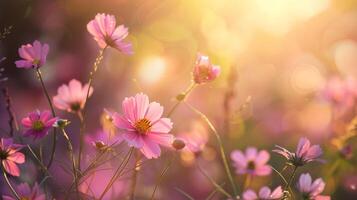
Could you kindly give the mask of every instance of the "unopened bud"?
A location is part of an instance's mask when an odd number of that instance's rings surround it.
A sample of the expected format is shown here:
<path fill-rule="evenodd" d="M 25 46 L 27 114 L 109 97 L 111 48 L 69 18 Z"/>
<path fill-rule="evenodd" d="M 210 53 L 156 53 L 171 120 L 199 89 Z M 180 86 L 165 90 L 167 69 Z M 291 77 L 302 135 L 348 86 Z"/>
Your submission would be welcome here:
<path fill-rule="evenodd" d="M 173 147 L 177 150 L 181 150 L 182 149 L 186 146 L 184 141 L 180 139 L 175 139 L 172 144 Z"/>
<path fill-rule="evenodd" d="M 69 120 L 65 119 L 58 119 L 53 126 L 56 127 L 60 128 L 64 128 L 71 123 Z"/>

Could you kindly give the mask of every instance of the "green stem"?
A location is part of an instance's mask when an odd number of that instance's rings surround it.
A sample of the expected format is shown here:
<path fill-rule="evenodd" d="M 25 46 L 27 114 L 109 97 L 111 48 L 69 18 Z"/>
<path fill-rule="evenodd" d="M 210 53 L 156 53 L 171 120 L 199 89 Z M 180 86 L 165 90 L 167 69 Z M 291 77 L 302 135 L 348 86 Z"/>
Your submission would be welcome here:
<path fill-rule="evenodd" d="M 53 104 L 50 97 L 46 87 L 43 80 L 42 75 L 42 74 L 39 68 L 36 68 L 36 72 L 39 79 L 44 93 L 46 97 L 50 107 L 53 117 L 56 117 L 56 115 Z M 48 164 L 47 165 L 47 169 L 49 169 L 51 167 L 55 154 L 57 139 L 57 133 L 56 128 L 54 128 L 53 141 L 51 153 L 50 159 Z"/>
<path fill-rule="evenodd" d="M 176 157 L 174 156 L 172 156 L 168 162 L 166 166 L 162 171 L 160 174 L 160 175 L 155 185 L 153 192 L 151 196 L 151 200 L 154 200 L 155 194 L 158 187 L 161 183 L 163 179 L 169 168 L 170 168 Z"/>
<path fill-rule="evenodd" d="M 296 174 L 296 172 L 298 168 L 298 166 L 294 166 L 294 169 L 292 174 L 289 179 L 288 183 L 285 187 L 285 190 L 289 190 L 288 189 L 290 190 L 290 187 L 294 178 Z"/>
<path fill-rule="evenodd" d="M 136 151 L 135 154 L 136 154 L 135 157 L 135 164 L 132 177 L 131 189 L 129 198 L 130 200 L 134 200 L 135 198 L 135 193 L 137 181 L 137 176 L 140 169 L 139 165 L 141 160 L 141 155 L 139 151 Z"/>
<path fill-rule="evenodd" d="M 79 200 L 78 181 L 77 169 L 76 167 L 74 155 L 73 151 L 73 147 L 69 138 L 69 137 L 64 128 L 61 128 L 62 133 L 67 142 L 68 146 L 69 155 L 72 163 L 73 176 L 74 182 L 76 186 L 75 191 L 76 189 L 77 197 Z"/>
<path fill-rule="evenodd" d="M 2 166 L 2 170 L 4 178 L 12 193 L 13 193 L 17 200 L 20 200 L 20 197 L 16 191 L 11 184 L 5 171 Z"/>
<path fill-rule="evenodd" d="M 186 104 L 190 107 L 189 108 L 202 117 L 203 120 L 207 123 L 214 134 L 217 140 L 219 146 L 220 152 L 223 162 L 224 167 L 229 180 L 233 190 L 234 196 L 237 196 L 237 189 L 232 175 L 229 167 L 228 160 L 226 156 L 222 141 L 220 136 L 215 128 L 208 118 L 208 117 L 198 110 L 189 104 Z"/>
<path fill-rule="evenodd" d="M 131 148 L 128 152 L 124 158 L 123 162 L 121 162 L 121 163 L 118 167 L 108 183 L 104 190 L 98 199 L 101 200 L 102 200 L 105 195 L 114 183 L 118 177 L 120 177 L 122 171 L 124 170 L 130 159 L 134 149 L 131 146 Z"/>
<path fill-rule="evenodd" d="M 78 160 L 77 162 L 78 170 L 81 170 L 81 162 L 83 149 L 84 141 L 84 130 L 85 126 L 84 122 L 84 118 L 81 112 L 80 111 L 76 114 L 78 114 L 78 117 L 80 121 L 80 128 L 79 143 L 80 141 L 79 146 Z"/>
<path fill-rule="evenodd" d="M 250 186 L 253 179 L 253 176 L 249 174 L 247 174 L 244 182 L 243 190 L 245 190 Z"/>

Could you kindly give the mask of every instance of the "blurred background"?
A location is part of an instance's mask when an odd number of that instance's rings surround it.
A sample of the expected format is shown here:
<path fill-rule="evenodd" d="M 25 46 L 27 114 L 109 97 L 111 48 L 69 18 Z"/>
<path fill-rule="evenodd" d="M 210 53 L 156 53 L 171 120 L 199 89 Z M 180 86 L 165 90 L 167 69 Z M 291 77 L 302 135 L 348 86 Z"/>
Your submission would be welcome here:
<path fill-rule="evenodd" d="M 333 199 L 357 199 L 357 174 L 354 137 L 344 137 L 353 120 L 355 113 L 355 98 L 346 103 L 343 91 L 345 79 L 351 82 L 353 92 L 357 90 L 354 80 L 357 75 L 357 0 L 176 0 L 107 0 L 103 1 L 87 0 L 1 0 L 0 5 L 0 32 L 11 26 L 10 34 L 0 41 L 0 57 L 7 57 L 0 65 L 5 69 L 4 74 L 9 80 L 1 85 L 8 87 L 17 121 L 35 109 L 49 109 L 34 71 L 15 68 L 14 61 L 18 59 L 17 49 L 23 44 L 31 43 L 36 39 L 51 45 L 46 66 L 41 68 L 51 96 L 55 96 L 58 87 L 74 78 L 86 82 L 99 48 L 86 29 L 86 24 L 98 13 L 115 14 L 118 23 L 129 27 L 129 39 L 134 45 L 134 56 L 125 56 L 114 50 L 107 50 L 94 81 L 94 93 L 88 103 L 88 116 L 87 135 L 93 135 L 101 129 L 100 119 L 104 108 L 121 112 L 121 100 L 140 91 L 148 94 L 151 101 L 161 102 L 166 112 L 175 104 L 175 96 L 186 89 L 190 84 L 195 59 L 198 52 L 208 55 L 213 63 L 222 67 L 222 75 L 214 82 L 198 86 L 186 101 L 206 114 L 216 126 L 223 138 L 227 152 L 252 146 L 271 151 L 275 144 L 294 150 L 299 137 L 305 136 L 324 147 L 326 164 L 313 164 L 303 170 L 313 172 L 313 178 L 323 177 L 327 184 L 324 194 L 331 194 Z M 197 170 L 196 163 L 200 163 L 215 180 L 227 183 L 214 138 L 200 118 L 185 105 L 180 105 L 172 117 L 174 124 L 173 135 L 198 131 L 207 134 L 209 138 L 205 149 L 200 154 L 181 153 L 166 176 L 156 196 L 160 199 L 184 199 L 177 189 L 181 189 L 197 199 L 204 199 L 213 189 L 211 183 Z M 144 199 L 150 196 L 157 176 L 165 164 L 171 152 L 167 152 L 157 161 L 148 163 L 139 174 L 137 196 Z M 58 167 L 58 181 L 50 184 L 49 190 L 60 200 L 61 186 L 71 182 L 71 177 Z M 72 120 L 68 131 L 74 141 L 78 140 L 79 123 L 75 116 L 59 111 L 61 117 Z M 254 180 L 253 187 L 258 188 L 265 184 L 276 186 L 282 183 L 276 174 Z M 8 117 L 3 98 L 0 98 L 0 124 L 2 136 L 6 135 Z M 23 167 L 27 172 L 20 177 L 25 181 L 33 182 L 35 163 Z M 280 170 L 283 166 L 283 159 L 272 153 L 270 164 Z M 66 158 L 65 147 L 60 146 L 57 160 Z M 340 152 L 348 145 L 353 148 L 347 157 Z M 329 87 L 328 82 L 332 79 L 336 81 Z M 242 183 L 241 177 L 237 176 L 237 182 Z M 39 144 L 28 139 L 33 146 Z M 43 141 L 50 142 L 50 136 Z M 218 194 L 215 199 L 223 199 Z M 21 129 L 17 134 L 20 138 Z"/>

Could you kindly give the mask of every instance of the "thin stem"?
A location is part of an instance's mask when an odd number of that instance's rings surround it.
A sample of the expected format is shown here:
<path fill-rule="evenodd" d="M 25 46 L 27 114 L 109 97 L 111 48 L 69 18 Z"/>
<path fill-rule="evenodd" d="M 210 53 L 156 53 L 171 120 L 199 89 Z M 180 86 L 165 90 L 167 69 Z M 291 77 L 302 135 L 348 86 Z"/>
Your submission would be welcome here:
<path fill-rule="evenodd" d="M 216 187 L 215 190 L 214 190 L 207 196 L 205 200 L 210 200 L 214 197 L 218 190 L 217 189 Z M 218 186 L 222 187 L 226 184 L 224 183 L 223 183 Z"/>
<path fill-rule="evenodd" d="M 294 178 L 296 174 L 296 172 L 298 168 L 298 166 L 295 166 L 292 174 L 289 179 L 288 183 L 285 187 L 285 190 L 288 190 L 289 189 Z"/>
<path fill-rule="evenodd" d="M 191 200 L 196 200 L 194 198 L 187 193 L 182 190 L 181 189 L 176 187 L 175 190 L 183 195 L 188 199 Z"/>
<path fill-rule="evenodd" d="M 69 138 L 69 137 L 64 128 L 61 128 L 62 133 L 67 142 L 68 146 L 69 155 L 72 163 L 73 176 L 74 182 L 76 186 L 75 191 L 76 189 L 77 195 L 77 197 L 79 197 L 78 188 L 79 184 L 78 186 L 78 178 L 76 165 L 73 151 L 73 147 Z"/>
<path fill-rule="evenodd" d="M 14 128 L 13 127 L 14 121 L 16 124 L 16 120 L 15 122 L 14 119 L 14 114 L 11 108 L 11 100 L 8 89 L 7 87 L 2 89 L 3 93 L 3 94 L 5 98 L 6 104 L 6 108 L 8 115 L 9 119 L 8 122 L 10 130 L 9 133 L 11 138 L 12 136 L 13 138 L 13 132 Z"/>
<path fill-rule="evenodd" d="M 27 145 L 28 148 L 31 153 L 40 165 L 41 169 L 49 175 L 49 173 L 46 167 L 43 163 L 39 157 L 38 159 L 38 157 L 30 146 L 31 145 Z"/>
<path fill-rule="evenodd" d="M 140 166 L 139 165 L 141 161 L 141 155 L 139 151 L 136 151 L 135 154 L 136 154 L 135 157 L 135 166 L 132 177 L 131 189 L 129 198 L 130 200 L 134 200 L 135 198 L 135 192 L 137 181 L 137 176 L 140 169 Z"/>
<path fill-rule="evenodd" d="M 253 177 L 252 175 L 248 174 L 247 173 L 244 183 L 243 190 L 246 190 L 251 184 Z"/>
<path fill-rule="evenodd" d="M 172 156 L 168 162 L 166 166 L 162 171 L 160 174 L 160 175 L 155 185 L 153 192 L 151 196 L 151 200 L 154 200 L 155 194 L 156 191 L 158 187 L 162 181 L 166 173 L 171 166 L 174 161 L 176 157 L 174 156 Z"/>
<path fill-rule="evenodd" d="M 81 162 L 83 149 L 84 141 L 84 130 L 85 126 L 84 122 L 84 118 L 80 110 L 79 112 L 77 112 L 79 120 L 80 120 L 80 133 L 79 138 L 80 136 L 79 143 L 80 141 L 79 146 L 78 160 L 77 162 L 78 170 L 81 170 Z"/>
<path fill-rule="evenodd" d="M 228 162 L 223 145 L 221 138 L 217 131 L 206 115 L 205 115 L 201 112 L 189 104 L 187 104 L 191 110 L 192 110 L 202 117 L 206 122 L 207 123 L 214 134 L 217 140 L 219 146 L 220 152 L 223 162 L 224 167 L 229 180 L 233 190 L 234 196 L 237 196 L 237 189 L 232 175 L 230 170 Z"/>
<path fill-rule="evenodd" d="M 48 101 L 53 117 L 56 117 L 56 115 L 53 104 L 50 97 L 43 80 L 41 72 L 39 68 L 37 66 L 36 71 L 37 75 L 39 79 L 44 93 Z M 48 164 L 47 165 L 48 170 L 51 167 L 55 154 L 57 139 L 57 133 L 56 128 L 54 128 L 53 141 L 51 153 L 50 159 Z"/>
<path fill-rule="evenodd" d="M 185 101 L 185 100 L 193 89 L 195 88 L 196 84 L 197 83 L 192 82 L 188 88 L 182 93 L 177 96 L 176 99 L 177 101 L 170 111 L 168 112 L 167 117 L 170 117 L 180 104 L 181 102 Z"/>
<path fill-rule="evenodd" d="M 121 174 L 121 173 L 125 168 L 129 161 L 134 149 L 131 146 L 131 148 L 128 152 L 124 158 L 123 162 L 119 165 L 114 174 L 110 180 L 102 193 L 99 198 L 99 200 L 102 200 L 105 195 L 114 183 L 116 180 Z"/>
<path fill-rule="evenodd" d="M 108 47 L 106 47 L 102 49 L 101 48 L 98 55 L 93 65 L 93 71 L 91 71 L 89 75 L 88 88 L 86 94 L 86 98 L 84 102 L 85 102 L 83 110 L 83 114 L 80 112 L 78 112 L 78 115 L 81 121 L 80 136 L 80 142 L 78 160 L 78 168 L 80 171 L 81 165 L 81 156 L 83 148 L 84 138 L 85 123 L 85 119 L 86 109 L 87 102 L 89 98 L 90 91 L 94 77 L 95 74 L 98 69 L 99 65 L 101 62 L 103 58 L 103 54 L 105 50 Z"/>
<path fill-rule="evenodd" d="M 231 198 L 232 198 L 232 195 L 231 195 L 226 191 L 217 183 L 200 167 L 199 163 L 197 163 L 197 166 L 199 170 L 212 184 L 217 190 L 218 191 L 225 195 L 226 197 Z"/>
<path fill-rule="evenodd" d="M 20 200 L 20 197 L 16 191 L 11 184 L 5 171 L 2 166 L 2 170 L 4 178 L 12 193 L 13 193 L 17 200 Z"/>

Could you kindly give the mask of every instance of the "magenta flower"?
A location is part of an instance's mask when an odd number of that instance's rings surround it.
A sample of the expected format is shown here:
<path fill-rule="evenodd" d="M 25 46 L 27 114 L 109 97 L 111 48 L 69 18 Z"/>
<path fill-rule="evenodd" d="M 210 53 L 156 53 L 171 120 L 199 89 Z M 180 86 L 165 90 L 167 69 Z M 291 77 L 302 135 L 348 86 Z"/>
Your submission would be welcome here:
<path fill-rule="evenodd" d="M 125 115 L 119 115 L 118 113 L 114 113 L 113 117 L 114 121 L 114 124 L 122 133 L 123 138 L 129 145 L 139 149 L 148 159 L 154 158 L 158 158 L 161 152 L 159 144 L 164 146 L 171 147 L 173 140 L 173 136 L 170 134 L 168 134 L 172 128 L 172 121 L 168 118 L 161 118 L 163 113 L 163 107 L 159 103 L 153 102 L 149 103 L 149 99 L 147 95 L 141 93 L 136 95 L 133 97 L 125 98 L 122 104 L 122 109 Z"/>
<path fill-rule="evenodd" d="M 21 200 L 45 200 L 46 198 L 45 194 L 41 192 L 41 191 L 38 184 L 36 182 L 35 184 L 32 188 L 26 183 L 21 183 L 23 184 L 19 184 L 16 188 L 16 190 Z M 14 197 L 3 195 L 5 196 L 2 196 L 4 200 L 16 200 L 16 198 Z"/>
<path fill-rule="evenodd" d="M 41 138 L 47 135 L 49 131 L 57 120 L 56 116 L 55 118 L 51 117 L 51 115 L 50 111 L 46 110 L 42 112 L 41 113 L 38 109 L 37 111 L 32 112 L 26 117 L 22 119 L 22 125 L 27 129 L 25 133 L 24 132 L 24 136 L 32 136 L 36 139 Z"/>
<path fill-rule="evenodd" d="M 309 173 L 305 173 L 307 174 L 301 174 L 297 186 L 298 190 L 301 192 L 303 200 L 329 200 L 330 198 L 331 197 L 327 196 L 320 195 L 323 191 L 325 187 L 325 182 L 320 178 L 319 178 L 312 182 L 312 179 Z"/>
<path fill-rule="evenodd" d="M 240 150 L 236 150 L 231 153 L 231 158 L 234 162 L 234 164 L 233 164 L 236 169 L 236 173 L 239 174 L 248 174 L 252 175 L 261 176 L 269 175 L 271 172 L 271 168 L 267 163 L 270 157 L 269 153 L 265 150 L 262 150 L 258 152 L 256 148 L 252 147 L 248 147 L 245 152 L 245 154 L 241 151 Z"/>
<path fill-rule="evenodd" d="M 214 65 L 210 63 L 209 58 L 208 56 L 205 56 L 201 54 L 198 54 L 193 72 L 193 76 L 195 83 L 199 84 L 206 83 L 212 81 L 217 78 L 220 73 L 221 70 L 219 66 Z"/>
<path fill-rule="evenodd" d="M 296 166 L 302 166 L 312 161 L 321 161 L 321 159 L 319 159 L 322 154 L 322 150 L 319 145 L 311 145 L 309 140 L 306 138 L 301 138 L 299 141 L 295 154 L 282 147 L 278 146 L 275 147 L 279 148 L 272 151 L 282 155 L 288 160 L 288 164 Z"/>
<path fill-rule="evenodd" d="M 345 80 L 340 78 L 341 77 L 334 76 L 336 77 L 332 77 L 327 81 L 325 86 L 322 91 L 322 96 L 327 100 L 333 104 L 344 107 L 349 107 L 353 105 L 355 100 L 357 96 L 357 82 L 351 77 L 346 78 Z"/>
<path fill-rule="evenodd" d="M 15 62 L 16 66 L 19 68 L 27 68 L 25 69 L 32 68 L 38 68 L 44 65 L 45 64 L 47 55 L 49 51 L 49 47 L 48 44 L 43 44 L 43 45 L 38 41 L 37 40 L 33 42 L 33 45 L 29 44 L 23 45 L 18 49 L 19 56 L 23 59 Z"/>
<path fill-rule="evenodd" d="M 22 148 L 22 145 L 17 144 L 13 144 L 13 140 L 11 138 L 5 139 L 6 138 L 1 138 L 0 143 L 0 158 L 2 166 L 6 172 L 13 176 L 18 176 L 20 175 L 20 171 L 17 165 L 17 164 L 21 164 L 25 162 L 25 156 L 23 153 L 19 152 Z"/>
<path fill-rule="evenodd" d="M 112 47 L 116 49 L 125 54 L 133 54 L 132 45 L 131 43 L 122 41 L 128 36 L 128 29 L 123 25 L 116 27 L 116 20 L 113 15 L 105 14 L 97 14 L 94 19 L 90 21 L 87 25 L 87 29 L 97 42 L 100 48 L 104 48 L 108 46 Z"/>
<path fill-rule="evenodd" d="M 273 191 L 271 191 L 271 189 L 265 186 L 266 187 L 262 187 L 259 192 L 258 195 L 252 190 L 251 189 L 247 190 L 243 193 L 243 200 L 280 200 L 283 196 L 283 191 L 281 186 L 279 186 Z"/>
<path fill-rule="evenodd" d="M 75 79 L 72 79 L 67 86 L 64 84 L 58 88 L 57 95 L 53 98 L 53 102 L 56 107 L 61 110 L 65 110 L 69 112 L 73 112 L 75 113 L 80 111 L 84 106 L 86 102 L 86 98 L 89 85 L 85 84 L 82 88 L 82 83 Z M 91 87 L 89 91 L 89 97 L 91 96 L 93 92 L 93 88 Z"/>

